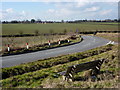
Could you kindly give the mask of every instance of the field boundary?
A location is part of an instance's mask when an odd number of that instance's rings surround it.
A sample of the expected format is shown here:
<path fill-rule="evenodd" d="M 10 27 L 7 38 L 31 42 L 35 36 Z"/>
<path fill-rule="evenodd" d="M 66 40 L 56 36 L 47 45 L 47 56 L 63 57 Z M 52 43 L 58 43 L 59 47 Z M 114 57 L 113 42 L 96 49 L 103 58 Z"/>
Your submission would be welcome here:
<path fill-rule="evenodd" d="M 87 31 L 81 32 L 81 31 L 77 33 L 80 34 L 89 34 L 102 33 L 120 33 L 120 31 L 116 30 L 118 31 L 103 31 L 96 30 L 92 31 Z M 0 35 L 0 37 L 30 37 L 42 35 L 46 36 L 44 35 L 49 35 L 49 33 L 45 33 L 47 34 L 41 34 L 37 35 L 33 34 L 29 34 L 15 35 Z M 53 33 L 55 34 L 50 34 L 52 35 L 66 35 L 63 33 Z"/>

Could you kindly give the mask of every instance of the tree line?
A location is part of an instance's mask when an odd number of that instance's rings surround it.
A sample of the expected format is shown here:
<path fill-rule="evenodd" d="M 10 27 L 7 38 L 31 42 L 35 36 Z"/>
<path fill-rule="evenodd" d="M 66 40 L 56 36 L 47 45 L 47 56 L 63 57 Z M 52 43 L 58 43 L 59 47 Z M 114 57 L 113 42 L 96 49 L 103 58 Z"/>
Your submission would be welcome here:
<path fill-rule="evenodd" d="M 83 20 L 79 20 L 67 21 L 62 20 L 60 21 L 43 21 L 39 19 L 35 20 L 36 19 L 32 19 L 30 20 L 24 20 L 20 21 L 16 20 L 8 21 L 1 21 L 1 23 L 5 24 L 9 23 L 7 24 L 12 23 L 45 23 L 43 24 L 50 23 L 75 23 L 88 22 L 120 22 L 120 19 L 113 19 L 112 21 L 112 19 L 98 20 L 86 20 L 88 19 Z"/>

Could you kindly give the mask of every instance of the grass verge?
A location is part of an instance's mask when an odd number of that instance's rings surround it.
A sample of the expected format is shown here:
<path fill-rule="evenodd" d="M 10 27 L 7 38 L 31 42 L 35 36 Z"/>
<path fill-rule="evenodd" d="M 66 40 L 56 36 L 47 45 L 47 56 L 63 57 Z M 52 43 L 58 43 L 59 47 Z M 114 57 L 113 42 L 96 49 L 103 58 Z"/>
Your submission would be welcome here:
<path fill-rule="evenodd" d="M 63 64 L 56 65 L 52 67 L 43 69 L 42 70 L 38 70 L 33 72 L 26 73 L 21 75 L 14 76 L 6 79 L 1 80 L 3 88 L 4 87 L 13 87 L 22 88 L 20 87 L 27 88 L 42 88 L 40 87 L 47 88 L 77 88 L 75 87 L 84 88 L 107 88 L 117 87 L 117 83 L 119 82 L 117 78 L 118 74 L 119 73 L 117 73 L 119 69 L 117 65 L 118 61 L 117 52 L 117 47 L 115 46 L 113 46 L 112 50 L 102 53 L 98 55 L 96 55 L 83 59 L 78 59 L 80 60 L 70 62 Z M 95 60 L 100 58 L 103 58 L 107 60 L 103 63 L 103 64 L 101 68 L 101 74 L 97 76 L 97 78 L 95 82 L 87 81 L 83 81 L 79 80 L 79 79 L 74 82 L 69 83 L 62 80 L 61 76 L 60 76 L 56 73 L 59 72 L 66 70 L 68 66 L 69 66 L 86 62 Z M 76 78 L 79 77 L 81 77 L 83 74 L 83 72 L 76 74 Z M 112 81 L 113 80 L 115 81 Z"/>
<path fill-rule="evenodd" d="M 75 35 L 73 39 L 73 36 L 69 37 L 69 41 L 68 43 L 68 39 L 62 40 L 61 40 L 59 45 L 58 42 L 55 42 L 51 43 L 50 47 L 48 43 L 46 43 L 42 44 L 33 46 L 33 47 L 28 48 L 30 49 L 25 48 L 11 49 L 12 50 L 8 52 L 6 48 L 6 51 L 2 52 L 1 51 L 1 56 L 5 56 L 14 55 L 20 54 L 33 52 L 43 50 L 55 48 L 59 47 L 66 46 L 78 43 L 82 41 L 83 39 L 78 35 L 76 35 L 76 37 Z"/>
<path fill-rule="evenodd" d="M 36 71 L 44 68 L 48 68 L 59 64 L 62 64 L 74 61 L 85 58 L 92 56 L 97 55 L 101 53 L 103 53 L 112 49 L 112 45 L 106 45 L 108 46 L 103 46 L 98 48 L 92 49 L 87 51 L 74 54 L 60 56 L 52 58 L 40 60 L 34 62 L 26 63 L 28 64 L 23 64 L 7 68 L 3 68 L 2 71 L 2 77 L 3 79 L 11 77 L 17 75 L 21 75 L 25 73 Z"/>
<path fill-rule="evenodd" d="M 120 37 L 119 33 L 97 33 L 96 36 L 102 37 L 116 42 L 119 42 Z"/>

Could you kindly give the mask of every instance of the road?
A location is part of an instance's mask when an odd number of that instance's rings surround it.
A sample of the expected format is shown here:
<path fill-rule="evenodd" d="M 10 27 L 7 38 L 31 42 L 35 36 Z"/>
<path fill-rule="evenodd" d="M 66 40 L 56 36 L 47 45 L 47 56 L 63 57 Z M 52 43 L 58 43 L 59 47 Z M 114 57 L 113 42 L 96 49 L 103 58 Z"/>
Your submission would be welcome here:
<path fill-rule="evenodd" d="M 91 49 L 101 46 L 105 45 L 109 42 L 111 41 L 108 40 L 100 37 L 92 36 L 82 36 L 83 40 L 83 41 L 77 44 L 72 45 L 63 47 L 59 47 L 57 48 L 51 49 L 40 51 L 30 53 L 15 55 L 2 57 L 2 68 L 7 67 L 9 67 L 21 64 L 22 63 L 30 62 L 35 61 L 41 59 L 49 58 L 50 57 L 54 57 L 56 56 L 69 54 L 77 52 L 81 52 Z"/>

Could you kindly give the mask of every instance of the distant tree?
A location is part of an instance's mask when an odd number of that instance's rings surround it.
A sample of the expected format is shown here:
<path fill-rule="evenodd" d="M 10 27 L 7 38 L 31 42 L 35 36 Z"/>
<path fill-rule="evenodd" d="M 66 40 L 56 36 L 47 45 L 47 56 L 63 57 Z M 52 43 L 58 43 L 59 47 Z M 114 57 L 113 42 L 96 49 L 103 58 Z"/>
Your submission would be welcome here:
<path fill-rule="evenodd" d="M 118 22 L 118 20 L 116 19 L 114 19 L 114 22 Z"/>
<path fill-rule="evenodd" d="M 118 22 L 120 22 L 120 18 L 119 17 Z"/>
<path fill-rule="evenodd" d="M 18 23 L 18 21 L 16 20 L 12 21 L 10 22 L 12 23 Z"/>
<path fill-rule="evenodd" d="M 37 19 L 37 23 L 42 23 L 41 19 Z"/>
<path fill-rule="evenodd" d="M 30 21 L 28 20 L 26 20 L 25 23 L 30 23 Z"/>
<path fill-rule="evenodd" d="M 61 23 L 64 23 L 64 20 L 61 20 Z"/>
<path fill-rule="evenodd" d="M 31 19 L 31 23 L 35 23 L 35 19 Z"/>
<path fill-rule="evenodd" d="M 3 24 L 7 22 L 6 21 L 2 21 Z"/>

